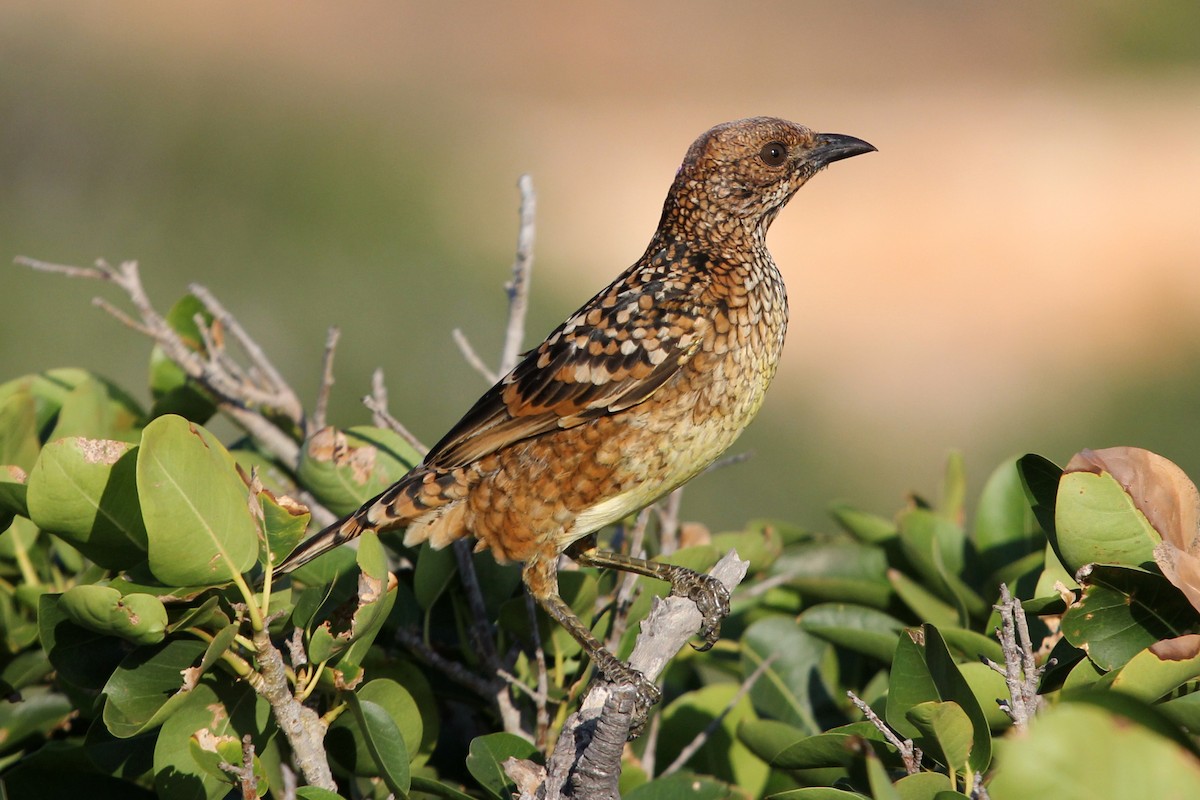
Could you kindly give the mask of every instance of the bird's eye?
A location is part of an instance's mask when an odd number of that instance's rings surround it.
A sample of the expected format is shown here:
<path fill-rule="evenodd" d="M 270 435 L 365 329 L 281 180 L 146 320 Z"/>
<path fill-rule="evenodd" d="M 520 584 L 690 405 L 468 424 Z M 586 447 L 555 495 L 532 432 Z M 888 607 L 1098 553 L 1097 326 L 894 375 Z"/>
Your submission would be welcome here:
<path fill-rule="evenodd" d="M 786 145 L 780 142 L 770 142 L 763 147 L 759 154 L 760 159 L 768 166 L 775 167 L 781 166 L 786 161 L 787 155 L 787 150 Z"/>

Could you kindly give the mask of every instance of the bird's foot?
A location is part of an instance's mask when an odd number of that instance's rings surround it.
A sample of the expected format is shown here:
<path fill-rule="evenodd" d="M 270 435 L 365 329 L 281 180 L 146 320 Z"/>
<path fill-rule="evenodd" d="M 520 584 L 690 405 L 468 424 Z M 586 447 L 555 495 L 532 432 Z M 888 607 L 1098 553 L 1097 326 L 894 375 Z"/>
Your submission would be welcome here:
<path fill-rule="evenodd" d="M 703 644 L 692 646 L 699 652 L 708 651 L 719 639 L 721 621 L 730 613 L 730 594 L 727 588 L 718 580 L 710 575 L 688 571 L 672 579 L 672 595 L 684 597 L 695 603 L 702 614 L 702 626 L 699 633 L 704 640 Z"/>
<path fill-rule="evenodd" d="M 630 687 L 634 705 L 631 714 L 631 723 L 628 739 L 636 739 L 643 730 L 651 709 L 662 700 L 662 691 L 656 684 L 648 679 L 643 673 L 613 656 L 611 659 L 597 659 L 597 664 L 604 678 L 616 687 Z"/>

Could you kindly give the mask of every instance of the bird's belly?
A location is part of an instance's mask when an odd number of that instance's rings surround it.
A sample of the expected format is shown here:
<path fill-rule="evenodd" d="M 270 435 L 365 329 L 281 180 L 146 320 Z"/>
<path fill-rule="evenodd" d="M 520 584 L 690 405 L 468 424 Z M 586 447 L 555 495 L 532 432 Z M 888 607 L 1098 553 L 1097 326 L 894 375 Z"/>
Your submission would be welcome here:
<path fill-rule="evenodd" d="M 687 482 L 709 466 L 729 448 L 758 412 L 774 372 L 774 360 L 769 358 L 751 370 L 739 370 L 741 381 L 727 381 L 725 373 L 728 362 L 710 365 L 703 362 L 682 381 L 687 387 L 674 392 L 669 386 L 622 421 L 632 434 L 623 450 L 620 471 L 625 477 L 613 493 L 582 509 L 564 535 L 571 541 L 627 517 Z"/>

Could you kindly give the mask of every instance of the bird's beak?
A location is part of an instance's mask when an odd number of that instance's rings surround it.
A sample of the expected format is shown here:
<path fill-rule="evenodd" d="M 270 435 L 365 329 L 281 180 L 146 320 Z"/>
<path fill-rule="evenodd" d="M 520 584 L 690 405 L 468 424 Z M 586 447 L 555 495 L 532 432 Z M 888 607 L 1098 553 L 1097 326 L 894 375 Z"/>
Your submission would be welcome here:
<path fill-rule="evenodd" d="M 876 151 L 877 148 L 865 141 L 848 135 L 829 133 L 819 133 L 816 137 L 816 142 L 806 155 L 806 160 L 820 168 L 836 161 L 867 153 Z"/>

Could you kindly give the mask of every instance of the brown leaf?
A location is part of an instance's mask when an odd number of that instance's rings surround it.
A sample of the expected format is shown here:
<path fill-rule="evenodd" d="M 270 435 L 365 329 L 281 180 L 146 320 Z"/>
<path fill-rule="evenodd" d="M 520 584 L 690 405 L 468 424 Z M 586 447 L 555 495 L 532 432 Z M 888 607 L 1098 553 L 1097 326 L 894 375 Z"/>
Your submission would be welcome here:
<path fill-rule="evenodd" d="M 1183 636 L 1162 640 L 1149 647 L 1152 654 L 1164 661 L 1185 661 L 1200 655 L 1200 634 L 1189 634 Z"/>
<path fill-rule="evenodd" d="M 1098 450 L 1084 450 L 1073 457 L 1066 467 L 1065 473 L 1078 472 L 1108 473 L 1120 483 L 1133 502 L 1163 539 L 1178 549 L 1200 556 L 1200 491 L 1181 469 L 1168 459 L 1144 449 L 1129 447 L 1115 447 Z"/>
<path fill-rule="evenodd" d="M 1200 612 L 1200 554 L 1179 549 L 1170 542 L 1165 540 L 1154 549 L 1155 561 L 1166 578 L 1174 585 L 1181 590 L 1193 606 Z"/>

